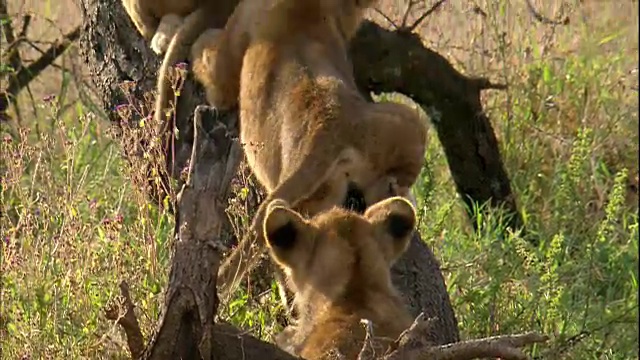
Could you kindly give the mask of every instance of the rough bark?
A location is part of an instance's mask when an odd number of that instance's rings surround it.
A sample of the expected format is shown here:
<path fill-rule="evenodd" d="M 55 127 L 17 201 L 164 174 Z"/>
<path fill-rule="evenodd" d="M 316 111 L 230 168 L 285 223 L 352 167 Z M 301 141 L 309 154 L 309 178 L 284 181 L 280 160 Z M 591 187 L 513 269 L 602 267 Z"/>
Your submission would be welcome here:
<path fill-rule="evenodd" d="M 412 315 L 416 316 L 422 312 L 428 318 L 433 319 L 433 327 L 438 330 L 425 335 L 432 344 L 446 344 L 459 341 L 459 330 L 455 316 L 440 268 L 439 264 L 430 248 L 421 239 L 417 233 L 413 238 L 408 249 L 394 266 L 392 270 L 392 281 L 401 293 Z"/>
<path fill-rule="evenodd" d="M 168 288 L 165 293 L 165 302 L 156 333 L 145 351 L 144 359 L 211 359 L 215 347 L 214 318 L 217 311 L 218 301 L 216 287 L 216 282 L 221 250 L 224 246 L 220 241 L 225 223 L 226 198 L 236 169 L 242 158 L 242 150 L 238 142 L 232 140 L 228 133 L 228 127 L 217 121 L 214 113 L 196 109 L 194 140 L 196 144 L 189 162 L 190 170 L 186 181 L 177 197 L 175 212 L 174 249 Z M 205 132 L 200 126 L 202 120 L 217 124 L 210 134 L 197 135 Z"/>
<path fill-rule="evenodd" d="M 176 211 L 176 238 L 169 283 L 165 293 L 165 304 L 157 331 L 145 354 L 147 358 L 213 358 L 237 358 L 231 353 L 253 358 L 285 359 L 287 355 L 268 350 L 268 346 L 244 335 L 240 352 L 236 337 L 217 332 L 213 317 L 217 306 L 215 276 L 220 257 L 218 240 L 227 237 L 224 230 L 224 210 L 230 177 L 235 171 L 239 158 L 237 145 L 221 129 L 216 121 L 204 121 L 197 145 L 197 161 L 191 178 L 178 200 Z M 361 88 L 376 91 L 396 91 L 411 96 L 426 109 L 435 108 L 442 115 L 434 121 L 445 150 L 459 191 L 479 202 L 491 200 L 495 204 L 505 203 L 517 213 L 490 125 L 482 113 L 478 95 L 480 88 L 457 72 L 441 57 L 425 48 L 414 37 L 398 32 L 389 32 L 367 22 L 354 42 L 353 53 L 355 71 Z M 125 127 L 110 109 L 131 99 L 122 93 L 120 85 L 126 80 L 136 82 L 130 96 L 141 99 L 154 88 L 159 60 L 136 32 L 118 0 L 78 0 L 84 21 L 80 47 L 93 77 L 102 107 L 113 122 Z M 437 317 L 435 325 L 438 330 L 430 340 L 439 345 L 459 340 L 457 325 L 439 266 L 429 248 L 416 236 L 407 253 L 394 269 L 394 280 L 403 293 L 414 315 L 423 311 L 428 317 Z M 184 168 L 189 161 L 194 140 L 191 114 L 197 104 L 204 104 L 204 98 L 198 86 L 188 80 L 178 103 L 177 125 L 181 135 L 168 161 L 178 169 Z M 230 14 L 216 14 L 218 25 Z M 129 158 L 140 155 L 132 151 L 125 154 Z M 229 122 L 229 131 L 236 128 Z"/>
<path fill-rule="evenodd" d="M 442 56 L 424 46 L 419 36 L 414 33 L 386 30 L 371 22 L 365 22 L 352 43 L 351 52 L 358 84 L 361 88 L 375 93 L 388 92 L 399 92 L 409 97 L 422 107 L 430 117 L 444 150 L 455 185 L 467 208 L 473 227 L 477 224 L 473 209 L 475 204 L 489 203 L 491 207 L 503 207 L 507 212 L 506 224 L 514 230 L 522 228 L 523 222 L 510 187 L 510 182 L 502 161 L 497 142 L 491 123 L 483 111 L 480 96 L 481 90 L 501 87 L 481 78 L 470 78 L 461 74 Z"/>

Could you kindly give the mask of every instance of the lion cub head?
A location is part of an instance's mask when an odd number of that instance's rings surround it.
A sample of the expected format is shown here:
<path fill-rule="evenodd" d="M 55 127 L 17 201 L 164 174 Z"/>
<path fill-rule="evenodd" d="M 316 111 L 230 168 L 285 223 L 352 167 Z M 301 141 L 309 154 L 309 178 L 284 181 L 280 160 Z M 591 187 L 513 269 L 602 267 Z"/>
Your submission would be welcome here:
<path fill-rule="evenodd" d="M 293 210 L 281 200 L 274 200 L 269 205 L 263 225 L 264 234 L 272 257 L 287 274 L 289 285 L 295 296 L 294 303 L 300 316 L 296 326 L 285 331 L 287 339 L 280 337 L 276 342 L 288 351 L 307 359 L 323 359 L 331 352 L 337 351 L 349 358 L 355 358 L 361 347 L 365 334 L 359 319 L 367 319 L 373 322 L 375 335 L 393 340 L 411 324 L 411 318 L 391 282 L 390 268 L 407 248 L 416 223 L 415 211 L 410 202 L 401 197 L 392 197 L 370 206 L 363 215 L 336 207 L 308 219 Z"/>

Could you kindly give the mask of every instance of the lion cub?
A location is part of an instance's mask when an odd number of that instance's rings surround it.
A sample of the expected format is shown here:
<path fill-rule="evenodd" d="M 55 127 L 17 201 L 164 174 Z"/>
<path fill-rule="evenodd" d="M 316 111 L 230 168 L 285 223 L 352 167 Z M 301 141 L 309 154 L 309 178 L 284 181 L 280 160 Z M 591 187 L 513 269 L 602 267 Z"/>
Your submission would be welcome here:
<path fill-rule="evenodd" d="M 360 25 L 364 10 L 373 5 L 376 0 L 241 0 L 222 31 L 208 30 L 192 47 L 194 76 L 206 87 L 209 103 L 221 111 L 240 105 L 240 138 L 243 144 L 247 161 L 259 182 L 267 189 L 268 197 L 255 214 L 251 229 L 258 238 L 256 243 L 253 236 L 246 236 L 220 267 L 218 280 L 220 295 L 225 298 L 256 263 L 256 254 L 264 250 L 264 242 L 259 231 L 267 204 L 272 199 L 282 199 L 305 215 L 312 216 L 348 200 L 350 189 L 361 191 L 365 200 L 361 212 L 369 205 L 392 195 L 410 196 L 409 189 L 415 182 L 423 166 L 427 132 L 426 123 L 413 108 L 390 102 L 370 103 L 361 94 L 355 83 L 352 66 L 348 56 L 348 43 Z"/>
<path fill-rule="evenodd" d="M 367 319 L 374 323 L 373 335 L 384 347 L 376 351 L 381 352 L 405 330 L 411 325 L 412 319 L 403 302 L 391 282 L 390 268 L 407 248 L 416 223 L 415 209 L 407 200 L 401 197 L 393 197 L 374 204 L 362 215 L 336 207 L 308 219 L 293 210 L 284 201 L 277 199 L 269 203 L 263 226 L 263 231 L 271 256 L 287 275 L 288 284 L 295 295 L 295 304 L 300 316 L 296 329 L 289 327 L 278 338 L 277 343 L 286 350 L 307 360 L 335 358 L 336 351 L 349 359 L 355 359 L 362 347 L 365 332 L 360 320 Z"/>

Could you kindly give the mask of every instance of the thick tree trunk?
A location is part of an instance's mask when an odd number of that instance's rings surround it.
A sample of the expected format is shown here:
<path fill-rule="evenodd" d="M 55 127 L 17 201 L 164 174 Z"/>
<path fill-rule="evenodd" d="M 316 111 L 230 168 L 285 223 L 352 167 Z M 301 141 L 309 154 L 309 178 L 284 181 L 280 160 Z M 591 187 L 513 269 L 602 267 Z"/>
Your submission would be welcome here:
<path fill-rule="evenodd" d="M 234 124 L 227 122 L 228 128 L 224 129 L 205 112 L 203 126 L 195 142 L 192 115 L 196 105 L 205 103 L 199 86 L 187 81 L 178 101 L 177 126 L 181 135 L 169 161 L 179 170 L 190 164 L 193 168 L 191 177 L 178 198 L 176 212 L 176 238 L 169 282 L 165 295 L 165 304 L 156 333 L 145 353 L 146 358 L 209 358 L 286 359 L 286 354 L 247 336 L 236 337 L 213 322 L 217 307 L 215 276 L 220 258 L 219 251 L 221 239 L 226 238 L 224 209 L 230 180 L 242 155 L 237 143 L 230 140 L 226 130 L 237 131 Z M 490 201 L 494 204 L 505 204 L 517 214 L 490 124 L 482 113 L 478 95 L 481 88 L 455 71 L 443 58 L 423 47 L 417 38 L 402 33 L 385 31 L 373 23 L 366 23 L 353 44 L 354 68 L 361 88 L 376 91 L 395 91 L 409 95 L 427 109 L 437 109 L 440 116 L 434 121 L 447 155 L 459 192 L 478 202 Z M 77 0 L 85 16 L 80 46 L 100 96 L 100 104 L 112 121 L 124 126 L 118 115 L 109 110 L 120 104 L 143 99 L 146 93 L 154 90 L 159 60 L 134 29 L 119 0 Z M 394 279 L 415 316 L 422 311 L 429 317 L 436 317 L 431 340 L 439 345 L 459 340 L 457 325 L 438 263 L 429 248 L 416 235 L 410 249 L 394 268 Z M 121 89 L 121 84 L 127 80 L 135 83 L 129 98 Z M 211 23 L 221 27 L 229 14 L 220 12 Z M 125 145 L 126 157 L 130 159 L 140 154 Z M 195 162 L 190 160 L 194 141 L 197 148 Z M 140 139 L 146 144 L 152 139 Z"/>
<path fill-rule="evenodd" d="M 475 204 L 488 204 L 493 207 L 503 207 L 507 212 L 506 225 L 515 230 L 523 227 L 523 222 L 510 187 L 510 182 L 503 164 L 494 132 L 488 117 L 484 114 L 480 99 L 481 90 L 501 87 L 481 78 L 468 78 L 456 71 L 445 58 L 423 46 L 421 39 L 416 34 L 399 31 L 388 31 L 371 22 L 365 22 L 351 45 L 351 52 L 358 84 L 364 89 L 377 93 L 386 92 L 399 92 L 411 98 L 424 109 L 431 119 L 445 152 L 453 179 L 459 193 L 467 207 L 473 226 L 477 225 L 473 208 Z"/>

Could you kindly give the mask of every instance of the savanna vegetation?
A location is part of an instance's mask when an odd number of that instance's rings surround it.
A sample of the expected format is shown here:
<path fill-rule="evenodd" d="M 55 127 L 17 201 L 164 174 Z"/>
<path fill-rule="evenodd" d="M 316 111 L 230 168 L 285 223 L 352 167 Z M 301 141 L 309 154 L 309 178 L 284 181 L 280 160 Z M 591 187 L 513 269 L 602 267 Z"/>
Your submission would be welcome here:
<path fill-rule="evenodd" d="M 534 19 L 523 1 L 448 1 L 418 29 L 427 45 L 444 55 L 464 74 L 482 75 L 509 86 L 506 90 L 486 92 L 483 102 L 500 142 L 500 150 L 529 233 L 539 241 L 531 243 L 516 233 L 502 232 L 499 211 L 482 212 L 480 230 L 474 233 L 454 187 L 439 140 L 432 131 L 423 175 L 414 188 L 419 201 L 420 233 L 440 262 L 463 339 L 535 330 L 552 337 L 547 344 L 528 349 L 534 357 L 554 359 L 637 359 L 638 339 L 638 12 L 637 3 L 617 1 L 533 1 L 549 18 L 570 18 L 562 24 L 545 24 Z M 148 338 L 155 325 L 167 281 L 173 226 L 173 216 L 153 205 L 131 178 L 132 171 L 100 110 L 95 106 L 92 85 L 73 45 L 18 94 L 19 111 L 11 107 L 11 122 L 2 122 L 1 156 L 0 339 L 1 358 L 14 359 L 129 358 L 126 342 L 120 328 L 105 317 L 104 310 L 120 292 L 118 285 L 124 278 L 129 283 L 143 335 Z M 71 1 L 8 0 L 8 18 L 3 19 L 2 54 L 3 92 L 13 74 L 5 24 L 10 23 L 17 34 L 28 15 L 30 24 L 18 49 L 25 64 L 38 58 L 43 50 L 79 25 L 81 20 Z M 272 290 L 259 297 L 242 289 L 231 302 L 220 305 L 219 315 L 267 341 L 280 330 L 277 319 L 281 311 L 274 284 Z M 240 228 L 250 221 L 243 206 L 248 184 L 238 184 L 235 200 L 229 204 L 229 215 Z M 378 9 L 390 19 L 399 19 L 404 9 L 404 1 L 384 0 Z M 382 19 L 375 11 L 370 17 Z"/>

